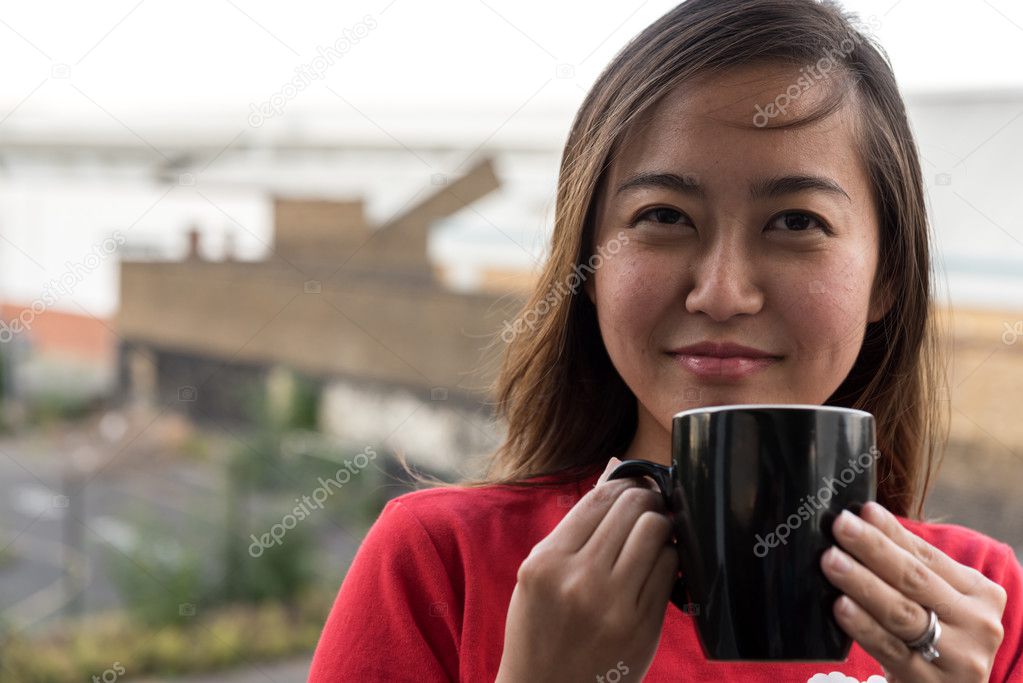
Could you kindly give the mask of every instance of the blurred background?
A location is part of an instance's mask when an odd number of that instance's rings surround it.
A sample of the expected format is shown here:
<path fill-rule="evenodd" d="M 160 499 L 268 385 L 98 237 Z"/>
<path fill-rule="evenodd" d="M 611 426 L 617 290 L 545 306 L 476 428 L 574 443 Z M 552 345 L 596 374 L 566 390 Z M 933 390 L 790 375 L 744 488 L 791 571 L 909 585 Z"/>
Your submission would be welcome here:
<path fill-rule="evenodd" d="M 675 4 L 671 2 L 356 1 L 136 0 L 5 4 L 0 17 L 0 389 L 0 681 L 304 681 L 311 653 L 348 562 L 385 501 L 409 488 L 394 458 L 401 452 L 420 470 L 446 478 L 474 472 L 502 438 L 485 395 L 506 328 L 546 256 L 560 151 L 575 110 L 600 70 L 628 39 Z M 927 514 L 983 531 L 1023 551 L 1023 413 L 1023 159 L 1023 6 L 1010 0 L 952 2 L 847 0 L 844 6 L 874 20 L 904 92 L 919 143 L 936 240 L 935 260 L 950 351 L 951 442 Z"/>

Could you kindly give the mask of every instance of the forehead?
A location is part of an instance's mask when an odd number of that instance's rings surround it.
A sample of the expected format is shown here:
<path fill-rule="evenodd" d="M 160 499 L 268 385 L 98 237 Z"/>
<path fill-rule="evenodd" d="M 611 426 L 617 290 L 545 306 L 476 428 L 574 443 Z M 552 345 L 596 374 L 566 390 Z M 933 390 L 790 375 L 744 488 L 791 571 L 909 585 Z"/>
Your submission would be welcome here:
<path fill-rule="evenodd" d="M 630 127 L 611 165 L 611 177 L 617 181 L 635 172 L 651 170 L 678 170 L 706 177 L 710 187 L 714 180 L 762 177 L 787 172 L 809 172 L 830 177 L 847 189 L 865 190 L 867 179 L 858 146 L 858 129 L 854 89 L 850 87 L 844 104 L 827 116 L 799 126 L 779 127 L 786 123 L 797 121 L 820 108 L 843 84 L 839 78 L 815 79 L 796 65 L 757 65 L 704 76 L 674 88 Z"/>

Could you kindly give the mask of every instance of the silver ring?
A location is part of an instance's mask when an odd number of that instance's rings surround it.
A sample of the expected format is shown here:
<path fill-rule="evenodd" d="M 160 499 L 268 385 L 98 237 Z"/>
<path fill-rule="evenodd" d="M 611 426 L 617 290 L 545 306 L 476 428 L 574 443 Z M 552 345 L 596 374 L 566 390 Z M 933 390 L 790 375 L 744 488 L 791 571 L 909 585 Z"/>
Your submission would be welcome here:
<path fill-rule="evenodd" d="M 939 658 L 940 656 L 936 646 L 941 634 L 941 625 L 934 610 L 928 609 L 929 615 L 929 624 L 924 634 L 919 638 L 911 642 L 906 642 L 907 647 L 920 653 L 925 662 L 930 663 Z"/>

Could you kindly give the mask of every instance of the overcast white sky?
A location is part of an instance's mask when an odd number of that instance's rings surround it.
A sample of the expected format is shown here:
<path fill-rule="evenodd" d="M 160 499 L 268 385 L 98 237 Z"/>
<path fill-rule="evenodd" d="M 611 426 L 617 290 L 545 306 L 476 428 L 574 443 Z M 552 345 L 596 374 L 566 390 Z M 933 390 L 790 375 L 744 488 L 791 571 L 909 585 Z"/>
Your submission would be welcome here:
<path fill-rule="evenodd" d="M 93 142 L 116 138 L 153 145 L 153 159 L 141 161 L 133 176 L 92 176 L 89 169 L 59 182 L 59 198 L 51 176 L 35 177 L 32 162 L 18 167 L 17 182 L 0 189 L 0 218 L 8 244 L 0 244 L 0 292 L 26 302 L 39 295 L 41 278 L 58 277 L 66 260 L 76 261 L 115 226 L 133 226 L 133 239 L 183 243 L 183 227 L 195 223 L 217 236 L 230 230 L 263 249 L 271 231 L 271 208 L 258 178 L 245 187 L 166 188 L 151 177 L 163 144 L 204 135 L 221 152 L 244 136 L 274 138 L 280 130 L 310 131 L 312 141 L 328 125 L 349 139 L 374 143 L 456 140 L 463 146 L 518 141 L 551 149 L 550 167 L 532 174 L 548 185 L 556 176 L 556 153 L 574 112 L 596 75 L 628 39 L 676 4 L 671 0 L 619 3 L 584 0 L 289 0 L 95 0 L 84 2 L 34 0 L 0 5 L 0 145 L 33 128 L 35 137 L 50 141 L 67 133 Z M 876 25 L 905 94 L 946 90 L 1023 88 L 1023 0 L 848 0 L 844 5 Z M 920 123 L 928 174 L 952 170 L 956 184 L 937 189 L 951 204 L 938 212 L 955 238 L 959 224 L 984 228 L 986 237 L 968 243 L 1002 259 L 1017 258 L 1019 239 L 1005 237 L 1021 215 L 1011 181 L 1019 162 L 1008 141 L 1023 121 L 1009 101 L 951 119 L 927 118 Z M 386 217 L 424 185 L 431 169 L 410 161 L 401 177 L 391 166 L 361 166 L 358 173 L 324 173 L 322 166 L 296 167 L 293 183 L 307 191 L 304 173 L 316 176 L 317 187 L 384 177 L 386 192 L 357 191 L 385 207 L 377 213 Z M 252 104 L 266 101 L 347 31 L 362 37 L 309 88 L 296 95 L 270 125 L 255 130 L 249 120 Z M 550 213 L 514 197 L 513 213 L 474 207 L 473 230 L 493 233 L 494 243 L 506 246 L 509 233 L 524 245 Z M 114 309 L 114 265 L 74 293 L 101 315 Z M 204 183 L 239 161 L 214 153 L 199 173 Z M 271 158 L 250 168 L 281 183 L 291 177 Z M 430 157 L 437 169 L 455 173 L 464 150 L 450 163 Z M 479 211 L 505 225 L 499 235 Z M 549 201 L 549 192 L 523 193 Z M 962 160 L 971 155 L 972 175 Z"/>
<path fill-rule="evenodd" d="M 265 101 L 316 55 L 317 46 L 326 46 L 370 16 L 376 25 L 325 74 L 325 78 L 287 104 L 291 110 L 379 112 L 422 105 L 469 110 L 476 108 L 513 111 L 537 107 L 572 111 L 600 69 L 630 37 L 676 3 L 662 0 L 628 3 L 598 3 L 588 0 L 358 0 L 347 2 L 308 0 L 99 0 L 84 2 L 40 0 L 5 4 L 0 11 L 0 54 L 4 64 L 0 95 L 0 120 L 14 128 L 55 119 L 66 125 L 110 124 L 114 117 L 135 126 L 155 117 L 194 124 L 205 116 L 245 121 L 252 103 Z M 1015 0 L 848 0 L 845 7 L 880 20 L 879 36 L 892 57 L 903 91 L 970 88 L 1023 88 L 1023 2 Z M 553 78 L 559 65 L 572 65 L 574 78 Z"/>

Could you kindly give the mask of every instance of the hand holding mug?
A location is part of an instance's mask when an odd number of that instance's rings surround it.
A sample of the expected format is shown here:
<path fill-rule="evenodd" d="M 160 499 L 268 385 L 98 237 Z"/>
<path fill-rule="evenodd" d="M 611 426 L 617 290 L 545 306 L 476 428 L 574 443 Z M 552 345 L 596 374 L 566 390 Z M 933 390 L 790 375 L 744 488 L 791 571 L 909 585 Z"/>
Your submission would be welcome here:
<path fill-rule="evenodd" d="M 987 683 L 1003 633 L 1001 618 L 1007 601 L 1006 590 L 976 570 L 959 563 L 902 526 L 892 514 L 876 503 L 867 503 L 859 516 L 844 512 L 833 524 L 835 536 L 842 549 L 835 547 L 824 553 L 821 565 L 827 577 L 844 595 L 834 603 L 835 617 L 845 631 L 885 668 L 887 683 Z M 931 609 L 940 621 L 940 655 L 930 663 L 905 644 L 918 638 L 929 627 Z"/>
<path fill-rule="evenodd" d="M 605 480 L 618 459 L 613 458 L 596 486 L 581 498 L 547 537 L 540 541 L 520 565 L 507 616 L 504 648 L 497 682 L 502 683 L 543 680 L 592 682 L 614 670 L 629 680 L 642 680 L 654 658 L 678 561 L 677 554 L 671 543 L 671 527 L 661 495 L 635 480 Z"/>

